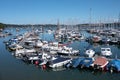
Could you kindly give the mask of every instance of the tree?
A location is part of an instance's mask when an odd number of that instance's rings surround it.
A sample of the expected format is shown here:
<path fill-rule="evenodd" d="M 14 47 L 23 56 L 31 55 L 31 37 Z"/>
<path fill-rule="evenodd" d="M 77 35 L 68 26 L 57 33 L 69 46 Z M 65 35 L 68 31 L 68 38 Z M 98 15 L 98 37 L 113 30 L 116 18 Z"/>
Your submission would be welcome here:
<path fill-rule="evenodd" d="M 2 27 L 3 29 L 5 25 L 2 23 L 0 23 L 0 30 Z"/>

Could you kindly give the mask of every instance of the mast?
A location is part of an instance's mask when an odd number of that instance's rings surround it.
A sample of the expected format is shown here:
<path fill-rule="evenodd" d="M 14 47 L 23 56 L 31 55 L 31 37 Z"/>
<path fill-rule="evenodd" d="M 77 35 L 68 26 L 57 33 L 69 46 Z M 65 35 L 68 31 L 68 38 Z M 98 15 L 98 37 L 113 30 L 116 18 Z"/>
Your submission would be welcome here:
<path fill-rule="evenodd" d="M 91 28 L 91 13 L 92 9 L 90 8 L 89 20 L 89 28 Z"/>
<path fill-rule="evenodd" d="M 57 27 L 56 34 L 59 34 L 60 30 L 59 18 L 57 21 Z"/>
<path fill-rule="evenodd" d="M 57 21 L 57 30 L 60 30 L 59 18 Z"/>
<path fill-rule="evenodd" d="M 120 28 L 120 11 L 119 13 L 117 25 L 117 28 L 120 29 L 119 26 Z"/>
<path fill-rule="evenodd" d="M 120 12 L 118 18 L 118 23 L 120 23 Z"/>

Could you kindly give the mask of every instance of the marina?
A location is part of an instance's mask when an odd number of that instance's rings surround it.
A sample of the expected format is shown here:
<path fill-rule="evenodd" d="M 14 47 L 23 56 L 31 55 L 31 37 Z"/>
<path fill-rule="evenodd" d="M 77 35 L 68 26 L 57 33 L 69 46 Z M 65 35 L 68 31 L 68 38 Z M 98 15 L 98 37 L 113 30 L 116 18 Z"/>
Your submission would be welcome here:
<path fill-rule="evenodd" d="M 120 80 L 120 0 L 0 0 L 0 80 Z"/>
<path fill-rule="evenodd" d="M 86 31 L 88 30 L 83 30 L 77 31 L 84 35 L 84 39 L 69 39 L 70 35 L 64 39 L 63 37 L 54 37 L 54 32 L 48 32 L 49 28 L 48 27 L 44 27 L 44 31 L 40 31 L 40 33 L 36 32 L 37 31 L 37 27 L 35 31 L 34 29 L 30 27 L 28 28 L 18 28 L 19 32 L 14 28 L 5 28 L 5 32 L 7 29 L 7 31 L 12 32 L 13 35 L 5 36 L 7 37 L 2 37 L 0 38 L 1 50 L 0 62 L 1 62 L 0 76 L 1 80 L 5 79 L 6 80 L 10 78 L 14 80 L 19 79 L 23 79 L 23 80 L 29 76 L 29 80 L 48 79 L 44 76 L 49 74 L 48 78 L 53 79 L 52 75 L 54 75 L 58 78 L 60 78 L 56 80 L 60 80 L 63 79 L 63 76 L 67 79 L 71 80 L 76 79 L 76 80 L 83 79 L 87 79 L 86 76 L 92 77 L 91 78 L 91 80 L 93 80 L 97 79 L 97 77 L 103 76 L 102 80 L 111 79 L 109 80 L 114 79 L 114 75 L 115 76 L 119 79 L 120 57 L 119 50 L 120 52 L 119 41 L 116 45 L 116 43 L 105 43 L 101 41 L 99 42 L 94 42 L 90 37 L 92 34 L 93 36 L 97 33 L 90 33 Z M 58 27 L 54 27 L 53 30 L 56 31 Z M 117 62 L 117 60 L 119 61 L 114 64 L 115 59 Z M 115 66 L 110 67 L 113 63 Z M 16 73 L 9 73 L 9 71 L 14 72 Z M 24 77 L 19 77 L 19 75 L 23 76 Z M 63 74 L 69 74 L 67 75 L 61 75 Z M 5 77 L 6 74 L 9 77 Z M 68 31 L 64 32 L 67 33 Z M 14 36 L 18 35 L 17 36 L 17 37 Z M 32 77 L 30 77 L 31 74 Z M 14 77 L 14 78 L 11 77 L 15 76 Z M 2 66 L 7 66 L 5 67 Z M 112 76 L 110 77 L 107 76 Z"/>

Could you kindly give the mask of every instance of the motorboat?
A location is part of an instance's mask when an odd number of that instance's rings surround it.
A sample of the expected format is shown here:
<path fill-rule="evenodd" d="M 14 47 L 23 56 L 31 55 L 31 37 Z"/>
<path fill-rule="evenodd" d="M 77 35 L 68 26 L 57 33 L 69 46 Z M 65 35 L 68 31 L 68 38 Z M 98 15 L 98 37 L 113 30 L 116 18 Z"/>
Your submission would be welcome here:
<path fill-rule="evenodd" d="M 60 55 L 68 55 L 66 56 L 71 55 L 79 55 L 79 50 L 73 50 L 72 48 L 64 46 L 62 49 L 63 50 L 58 50 L 57 54 Z"/>
<path fill-rule="evenodd" d="M 36 42 L 35 43 L 35 47 L 42 47 L 43 46 L 43 42 L 39 40 Z"/>
<path fill-rule="evenodd" d="M 23 47 L 21 45 L 17 44 L 12 44 L 14 45 L 10 45 L 9 48 L 11 51 L 15 51 L 17 49 L 23 49 Z"/>
<path fill-rule="evenodd" d="M 39 65 L 41 66 L 45 65 L 43 66 L 46 66 L 47 62 L 51 60 L 54 60 L 54 56 L 53 58 L 52 56 L 47 54 L 48 53 L 43 52 L 42 54 L 41 61 Z"/>
<path fill-rule="evenodd" d="M 49 29 L 50 30 L 45 31 L 49 34 L 50 34 L 54 32 L 54 31 Z"/>
<path fill-rule="evenodd" d="M 36 50 L 34 49 L 27 49 L 23 48 L 25 49 L 16 49 L 15 53 L 13 54 L 16 56 L 26 55 L 27 54 L 36 53 Z"/>
<path fill-rule="evenodd" d="M 71 58 L 58 57 L 55 58 L 55 59 L 48 62 L 49 66 L 49 67 L 54 68 L 61 67 L 59 66 L 64 66 L 71 61 Z"/>
<path fill-rule="evenodd" d="M 104 56 L 111 56 L 112 54 L 111 49 L 109 48 L 101 48 L 101 54 Z"/>
<path fill-rule="evenodd" d="M 35 61 L 40 61 L 40 60 L 42 56 L 43 55 L 33 54 L 31 55 L 24 55 L 22 56 L 22 60 L 25 61 L 33 63 L 35 63 Z"/>
<path fill-rule="evenodd" d="M 92 41 L 96 43 L 101 41 L 101 37 L 99 36 L 93 36 Z"/>
<path fill-rule="evenodd" d="M 114 59 L 110 61 L 109 62 L 107 66 L 107 70 L 109 70 L 111 72 L 120 72 L 120 60 L 116 59 Z"/>
<path fill-rule="evenodd" d="M 109 43 L 111 40 L 108 38 L 102 38 L 101 42 L 104 43 Z"/>
<path fill-rule="evenodd" d="M 72 59 L 67 65 L 66 63 L 66 68 L 77 68 L 78 67 L 80 63 L 84 58 L 74 58 L 76 59 Z"/>
<path fill-rule="evenodd" d="M 80 68 L 90 68 L 91 67 L 94 60 L 94 58 L 83 58 L 79 64 Z"/>
<path fill-rule="evenodd" d="M 95 51 L 91 49 L 89 49 L 85 51 L 85 55 L 87 55 L 89 57 L 93 57 L 95 53 Z"/>
<path fill-rule="evenodd" d="M 104 70 L 106 67 L 108 63 L 108 62 L 107 58 L 103 57 L 104 56 L 101 56 L 97 57 L 93 63 L 93 64 L 90 65 L 92 66 L 94 70 Z"/>
<path fill-rule="evenodd" d="M 112 39 L 111 37 L 110 43 L 113 44 L 118 44 L 119 41 L 117 37 L 113 37 Z"/>

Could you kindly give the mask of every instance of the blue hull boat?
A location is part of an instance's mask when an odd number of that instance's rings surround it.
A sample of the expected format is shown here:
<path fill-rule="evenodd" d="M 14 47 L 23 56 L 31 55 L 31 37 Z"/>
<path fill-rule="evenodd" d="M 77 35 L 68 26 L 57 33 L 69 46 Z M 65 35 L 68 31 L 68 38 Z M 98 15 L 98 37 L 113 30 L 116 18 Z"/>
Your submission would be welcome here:
<path fill-rule="evenodd" d="M 71 67 L 75 68 L 79 66 L 79 63 L 85 58 L 77 58 L 73 63 L 72 65 L 74 65 Z"/>
<path fill-rule="evenodd" d="M 107 66 L 107 70 L 109 70 L 110 72 L 114 72 L 112 71 L 116 72 L 120 72 L 120 60 L 116 59 L 112 60 L 111 60 Z"/>
<path fill-rule="evenodd" d="M 90 68 L 92 63 L 93 63 L 94 59 L 92 58 L 84 58 L 79 64 L 80 68 Z"/>
<path fill-rule="evenodd" d="M 77 58 L 75 59 L 74 59 L 69 63 L 65 66 L 68 68 L 75 68 L 79 66 L 79 63 L 85 58 Z"/>

